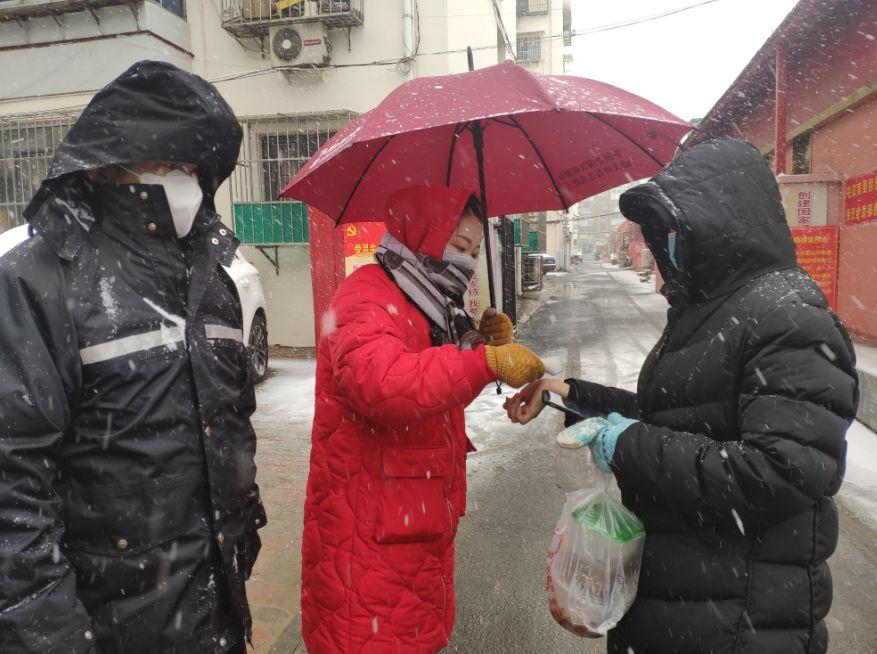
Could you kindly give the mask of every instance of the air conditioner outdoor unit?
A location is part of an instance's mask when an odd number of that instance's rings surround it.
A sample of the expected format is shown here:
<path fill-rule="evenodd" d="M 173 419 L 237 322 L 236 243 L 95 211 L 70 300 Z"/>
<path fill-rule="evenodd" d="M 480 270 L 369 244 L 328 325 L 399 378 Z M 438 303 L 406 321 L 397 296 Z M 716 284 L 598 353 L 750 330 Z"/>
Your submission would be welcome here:
<path fill-rule="evenodd" d="M 280 68 L 299 67 L 318 67 L 328 65 L 330 59 L 329 54 L 329 48 L 325 26 L 320 22 L 271 27 L 269 33 L 272 66 Z"/>

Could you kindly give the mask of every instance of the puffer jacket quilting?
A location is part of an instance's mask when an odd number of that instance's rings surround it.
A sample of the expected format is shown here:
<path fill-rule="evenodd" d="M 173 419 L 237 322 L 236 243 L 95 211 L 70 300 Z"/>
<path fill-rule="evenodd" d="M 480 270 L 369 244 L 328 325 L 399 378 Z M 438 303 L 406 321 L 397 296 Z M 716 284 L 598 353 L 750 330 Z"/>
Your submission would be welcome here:
<path fill-rule="evenodd" d="M 495 377 L 486 364 L 483 348 L 461 351 L 455 345 L 433 346 L 430 323 L 378 264 L 361 267 L 342 283 L 326 316 L 318 348 L 315 415 L 304 524 L 302 578 L 302 616 L 304 641 L 312 654 L 359 652 L 436 652 L 447 644 L 454 624 L 453 543 L 459 518 L 465 513 L 466 453 L 472 449 L 465 432 L 464 409 Z M 468 195 L 425 189 L 412 191 L 420 220 L 401 216 L 396 234 L 412 248 L 439 255 L 459 219 Z M 436 212 L 435 220 L 427 220 L 426 211 Z"/>
<path fill-rule="evenodd" d="M 593 410 L 618 411 L 642 420 L 621 434 L 612 464 L 625 503 L 644 521 L 647 535 L 636 603 L 608 638 L 611 653 L 823 653 L 827 647 L 826 616 L 831 604 L 831 579 L 826 562 L 838 539 L 837 511 L 831 498 L 841 486 L 845 454 L 844 435 L 857 410 L 858 389 L 851 341 L 817 285 L 796 267 L 793 246 L 774 179 L 759 153 L 747 143 L 726 141 L 704 144 L 683 155 L 650 182 L 621 197 L 624 213 L 640 224 L 665 278 L 670 308 L 667 329 L 643 367 L 636 394 L 574 381 L 576 401 Z M 674 222 L 682 275 L 670 266 L 666 241 L 668 215 Z"/>
<path fill-rule="evenodd" d="M 413 306 L 377 264 L 358 269 L 342 286 L 332 303 L 333 330 L 322 338 L 318 353 L 316 407 L 303 541 L 302 611 L 305 640 L 310 652 L 434 652 L 446 644 L 453 626 L 453 542 L 459 517 L 465 512 L 465 456 L 469 447 L 462 410 L 492 380 L 481 350 L 461 352 L 453 345 L 432 348 L 428 320 Z"/>

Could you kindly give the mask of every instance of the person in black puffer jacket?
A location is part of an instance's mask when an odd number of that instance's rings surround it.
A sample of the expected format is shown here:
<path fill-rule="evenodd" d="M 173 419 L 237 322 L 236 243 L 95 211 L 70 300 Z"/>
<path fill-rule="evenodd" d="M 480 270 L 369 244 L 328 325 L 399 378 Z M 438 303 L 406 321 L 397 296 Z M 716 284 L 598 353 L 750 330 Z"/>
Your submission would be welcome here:
<path fill-rule="evenodd" d="M 824 621 L 832 601 L 832 584 L 827 562 L 838 540 L 838 516 L 832 497 L 838 491 L 844 473 L 845 432 L 857 413 L 858 391 L 853 348 L 844 327 L 830 309 L 820 288 L 796 265 L 795 251 L 774 177 L 760 153 L 749 144 L 731 139 L 702 144 L 684 153 L 651 180 L 627 191 L 620 198 L 621 213 L 639 225 L 666 282 L 662 290 L 670 305 L 666 330 L 643 366 L 636 394 L 580 380 L 535 382 L 508 403 L 511 419 L 526 423 L 541 412 L 541 390 L 560 392 L 571 403 L 590 413 L 617 412 L 633 420 L 608 447 L 606 462 L 616 477 L 624 503 L 644 521 L 647 535 L 636 602 L 608 638 L 609 653 L 705 653 L 814 654 L 827 652 L 828 635 Z M 675 254 L 668 245 L 668 235 L 675 234 Z"/>

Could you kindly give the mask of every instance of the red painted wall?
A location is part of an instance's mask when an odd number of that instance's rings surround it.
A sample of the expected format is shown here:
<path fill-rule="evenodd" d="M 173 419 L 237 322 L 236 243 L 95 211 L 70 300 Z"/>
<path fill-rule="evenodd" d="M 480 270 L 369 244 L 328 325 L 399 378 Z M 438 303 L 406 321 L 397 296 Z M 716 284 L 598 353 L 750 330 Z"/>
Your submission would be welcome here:
<path fill-rule="evenodd" d="M 823 34 L 806 53 L 806 58 L 790 61 L 788 69 L 789 127 L 790 132 L 845 97 L 861 88 L 877 82 L 877 39 L 867 37 L 873 31 L 861 27 L 872 21 L 877 22 L 877 8 L 871 18 L 856 15 L 847 25 L 839 25 Z M 774 99 L 772 90 L 765 88 L 740 88 L 739 92 L 744 93 L 751 104 L 749 112 L 725 127 L 725 136 L 748 140 L 760 148 L 772 148 L 774 144 Z M 833 172 L 814 166 L 812 172 Z M 814 164 L 816 160 L 814 137 Z M 868 172 L 867 168 L 855 172 Z M 767 84 L 773 85 L 772 78 Z"/>
<path fill-rule="evenodd" d="M 838 279 L 838 312 L 850 331 L 861 337 L 877 340 L 877 257 L 877 222 L 862 225 L 848 226 L 842 225 L 840 229 L 840 253 Z M 836 171 L 847 177 L 854 177 L 877 169 L 877 99 L 872 99 L 819 130 L 813 137 L 813 154 L 812 161 L 814 169 Z"/>
<path fill-rule="evenodd" d="M 867 37 L 875 32 L 862 26 L 877 21 L 877 7 L 871 17 L 852 16 L 844 26 L 842 17 L 834 17 L 812 48 L 804 51 L 806 58 L 788 63 L 789 127 L 790 132 L 857 90 L 877 83 L 877 39 Z M 877 339 L 877 241 L 877 223 L 849 227 L 841 225 L 840 232 L 838 283 L 838 312 L 850 330 L 860 337 Z M 831 173 L 854 177 L 877 169 L 877 98 L 873 97 L 841 114 L 812 133 L 811 146 L 811 173 Z M 774 142 L 774 98 L 766 89 L 740 88 L 741 92 L 752 98 L 751 112 L 724 128 L 726 136 L 746 139 L 761 149 L 773 148 Z M 791 146 L 786 167 L 791 173 Z"/>
<path fill-rule="evenodd" d="M 877 256 L 877 221 L 865 224 L 841 227 L 840 232 L 840 261 L 838 283 L 838 312 L 848 329 L 858 335 L 872 339 L 877 339 Z"/>
<path fill-rule="evenodd" d="M 847 177 L 854 177 L 877 169 L 877 98 L 873 98 L 818 130 L 812 137 L 812 162 L 813 172 L 835 172 Z M 877 73 L 873 79 L 877 82 Z"/>
<path fill-rule="evenodd" d="M 315 341 L 318 347 L 321 335 L 323 317 L 329 306 L 336 290 L 345 277 L 343 228 L 336 228 L 333 221 L 326 215 L 310 207 L 308 211 L 309 221 L 309 239 L 315 327 Z"/>

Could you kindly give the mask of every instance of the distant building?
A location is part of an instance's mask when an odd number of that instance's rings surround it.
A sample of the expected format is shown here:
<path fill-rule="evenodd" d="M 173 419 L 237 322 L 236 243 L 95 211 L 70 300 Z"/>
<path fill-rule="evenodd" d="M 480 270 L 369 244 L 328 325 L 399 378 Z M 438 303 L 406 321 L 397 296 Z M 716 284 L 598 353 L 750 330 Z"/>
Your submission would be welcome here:
<path fill-rule="evenodd" d="M 635 183 L 630 183 L 600 193 L 579 203 L 575 209 L 575 220 L 578 232 L 581 251 L 585 259 L 609 261 L 610 255 L 614 253 L 617 257 L 621 253 L 623 240 L 620 235 L 624 224 L 628 222 L 619 211 L 618 202 L 620 195 Z M 628 238 L 624 247 L 626 248 L 632 240 Z"/>
<path fill-rule="evenodd" d="M 571 43 L 571 0 L 516 0 L 516 46 L 517 62 L 536 72 L 555 75 L 569 74 L 572 68 L 573 56 L 569 47 Z M 525 251 L 548 253 L 555 257 L 561 269 L 568 267 L 572 249 L 572 237 L 561 212 L 534 212 L 513 217 L 519 222 L 515 232 L 524 235 L 520 243 Z"/>

